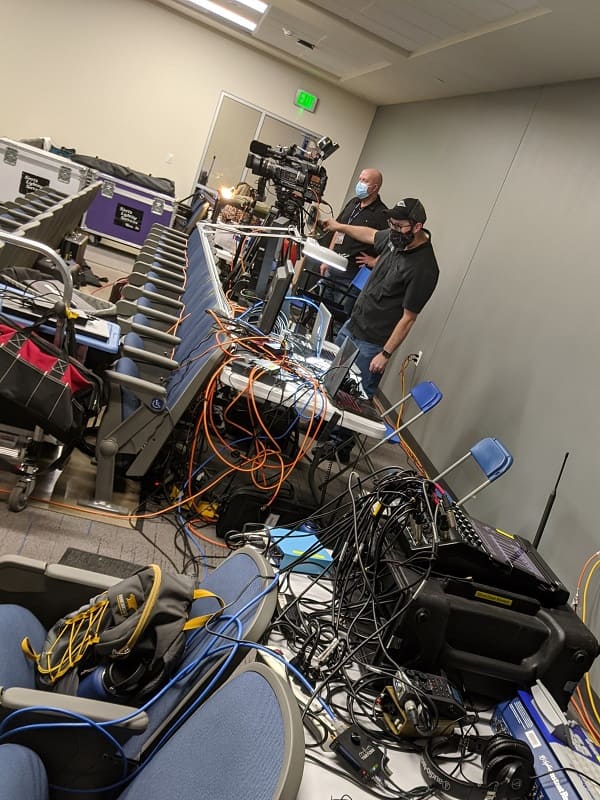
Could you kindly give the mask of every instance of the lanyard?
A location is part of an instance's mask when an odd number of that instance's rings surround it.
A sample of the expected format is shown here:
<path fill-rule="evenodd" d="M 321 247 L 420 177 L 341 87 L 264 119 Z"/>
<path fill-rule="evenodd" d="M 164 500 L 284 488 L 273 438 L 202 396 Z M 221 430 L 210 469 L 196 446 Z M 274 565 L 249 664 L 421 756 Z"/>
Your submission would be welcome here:
<path fill-rule="evenodd" d="M 348 220 L 346 224 L 352 224 L 353 221 L 358 215 L 362 209 L 361 202 L 359 201 L 355 206 L 348 218 Z"/>

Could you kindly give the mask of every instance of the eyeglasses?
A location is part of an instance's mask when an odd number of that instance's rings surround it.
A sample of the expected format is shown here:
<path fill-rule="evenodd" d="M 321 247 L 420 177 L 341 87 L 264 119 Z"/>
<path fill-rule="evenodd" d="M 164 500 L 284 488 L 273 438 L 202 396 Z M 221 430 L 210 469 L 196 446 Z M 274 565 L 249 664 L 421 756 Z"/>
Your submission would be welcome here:
<path fill-rule="evenodd" d="M 392 220 L 388 220 L 388 225 L 390 229 L 399 232 L 403 232 L 407 231 L 411 229 L 413 224 L 411 221 L 405 221 L 393 222 Z"/>

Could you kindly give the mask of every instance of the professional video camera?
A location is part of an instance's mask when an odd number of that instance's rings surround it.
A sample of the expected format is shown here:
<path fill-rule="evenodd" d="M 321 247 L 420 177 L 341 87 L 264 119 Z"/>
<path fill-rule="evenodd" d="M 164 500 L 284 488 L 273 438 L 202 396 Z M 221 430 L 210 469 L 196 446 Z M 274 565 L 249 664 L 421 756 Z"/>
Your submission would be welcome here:
<path fill-rule="evenodd" d="M 339 145 L 327 137 L 323 137 L 310 148 L 305 149 L 296 144 L 285 147 L 279 146 L 274 147 L 253 139 L 250 145 L 246 165 L 252 173 L 261 177 L 263 183 L 259 182 L 259 192 L 263 191 L 267 178 L 273 181 L 277 198 L 280 203 L 287 201 L 292 195 L 303 202 L 318 202 L 324 193 L 327 182 L 327 173 L 321 163 L 338 149 Z"/>

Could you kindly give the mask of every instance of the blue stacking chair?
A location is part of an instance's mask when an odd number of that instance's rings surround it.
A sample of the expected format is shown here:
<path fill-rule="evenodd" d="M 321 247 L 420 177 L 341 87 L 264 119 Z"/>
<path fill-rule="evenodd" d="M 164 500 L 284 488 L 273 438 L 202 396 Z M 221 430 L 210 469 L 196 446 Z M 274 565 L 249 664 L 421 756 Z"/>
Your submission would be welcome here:
<path fill-rule="evenodd" d="M 383 412 L 382 418 L 404 405 L 404 403 L 411 399 L 415 402 L 419 410 L 416 414 L 396 428 L 392 429 L 390 425 L 386 422 L 386 436 L 363 454 L 367 456 L 383 444 L 389 441 L 394 442 L 398 442 L 400 433 L 416 420 L 421 417 L 436 406 L 441 400 L 443 396 L 436 384 L 430 381 L 424 381 L 414 386 L 406 395 Z"/>
<path fill-rule="evenodd" d="M 299 710 L 291 689 L 278 675 L 263 664 L 253 663 L 246 665 L 204 703 L 132 778 L 126 787 L 115 795 L 120 800 L 155 800 L 175 796 L 210 800 L 295 800 L 302 778 L 305 754 L 303 728 Z M 60 783 L 62 776 L 32 750 L 20 744 L 0 744 L 0 800 L 48 800 L 50 784 Z M 47 731 L 46 736 L 51 739 L 53 732 Z"/>
<path fill-rule="evenodd" d="M 456 502 L 457 507 L 462 505 L 504 474 L 513 464 L 513 456 L 497 438 L 488 437 L 482 439 L 472 446 L 466 454 L 436 476 L 432 480 L 437 481 L 445 476 L 469 458 L 473 458 L 487 478 L 482 483 Z"/>
<path fill-rule="evenodd" d="M 398 442 L 402 431 L 437 405 L 441 400 L 443 396 L 436 384 L 430 381 L 425 381 L 414 386 L 409 393 L 383 412 L 382 417 L 390 413 L 411 399 L 415 402 L 419 410 L 416 414 L 396 428 L 392 429 L 390 425 L 386 423 L 386 435 L 368 449 L 358 455 L 358 459 L 368 459 L 371 454 L 386 442 Z M 339 477 L 354 466 L 351 462 L 336 472 L 334 478 Z M 369 460 L 369 466 L 373 466 Z"/>

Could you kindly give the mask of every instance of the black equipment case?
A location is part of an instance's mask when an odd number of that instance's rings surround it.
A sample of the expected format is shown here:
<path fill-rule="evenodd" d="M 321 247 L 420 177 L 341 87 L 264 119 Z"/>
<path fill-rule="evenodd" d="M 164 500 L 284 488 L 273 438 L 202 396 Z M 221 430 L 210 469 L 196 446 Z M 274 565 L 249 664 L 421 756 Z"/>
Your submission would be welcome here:
<path fill-rule="evenodd" d="M 517 689 L 528 688 L 539 678 L 564 710 L 578 682 L 589 669 L 599 652 L 599 642 L 568 605 L 545 609 L 537 600 L 463 579 L 429 577 L 418 595 L 398 617 L 386 646 L 399 663 L 428 672 L 444 671 L 450 679 L 470 693 L 499 700 L 514 698 Z M 395 594 L 397 601 L 386 608 L 391 618 L 408 600 L 422 577 L 414 571 L 390 562 L 381 589 Z"/>
<path fill-rule="evenodd" d="M 216 535 L 223 539 L 229 531 L 236 530 L 241 531 L 247 523 L 262 523 L 271 526 L 294 524 L 307 517 L 317 506 L 298 502 L 293 491 L 286 493 L 285 489 L 279 493 L 275 500 L 267 506 L 273 493 L 258 489 L 249 484 L 233 489 L 219 505 L 218 518 L 216 525 Z"/>

